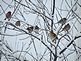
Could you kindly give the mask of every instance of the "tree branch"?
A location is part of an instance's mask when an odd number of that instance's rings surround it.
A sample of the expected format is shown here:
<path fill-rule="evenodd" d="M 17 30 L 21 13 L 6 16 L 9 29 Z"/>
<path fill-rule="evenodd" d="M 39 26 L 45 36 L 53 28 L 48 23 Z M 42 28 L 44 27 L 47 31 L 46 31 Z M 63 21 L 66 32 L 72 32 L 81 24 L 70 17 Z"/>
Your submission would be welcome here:
<path fill-rule="evenodd" d="M 81 35 L 76 37 L 67 45 L 68 46 L 61 51 L 60 52 L 59 54 L 61 54 L 71 45 L 74 41 L 75 40 L 81 37 Z"/>

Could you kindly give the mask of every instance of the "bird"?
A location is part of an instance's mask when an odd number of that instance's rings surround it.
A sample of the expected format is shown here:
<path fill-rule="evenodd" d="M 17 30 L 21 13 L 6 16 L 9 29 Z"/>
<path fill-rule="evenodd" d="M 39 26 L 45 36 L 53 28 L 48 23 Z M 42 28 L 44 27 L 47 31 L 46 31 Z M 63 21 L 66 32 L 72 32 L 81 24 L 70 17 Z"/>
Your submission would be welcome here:
<path fill-rule="evenodd" d="M 65 24 L 67 19 L 65 18 L 60 19 L 57 23 L 59 23 L 63 25 Z"/>
<path fill-rule="evenodd" d="M 33 30 L 35 28 L 32 26 L 30 27 L 27 28 L 27 29 L 30 34 Z"/>
<path fill-rule="evenodd" d="M 49 37 L 52 41 L 53 42 L 57 43 L 56 42 L 56 39 L 58 39 L 57 35 L 52 31 L 50 31 L 48 35 Z"/>
<path fill-rule="evenodd" d="M 6 18 L 4 20 L 8 19 L 8 21 L 11 17 L 11 11 L 9 11 L 5 14 Z"/>
<path fill-rule="evenodd" d="M 62 30 L 63 31 L 67 32 L 65 31 L 69 32 L 68 31 L 71 27 L 68 22 L 67 26 L 66 24 Z"/>
<path fill-rule="evenodd" d="M 40 28 L 36 25 L 34 29 L 35 33 L 38 33 L 39 29 Z"/>
<path fill-rule="evenodd" d="M 35 30 L 39 30 L 39 28 L 36 24 L 35 29 Z"/>
<path fill-rule="evenodd" d="M 20 21 L 16 21 L 15 25 L 18 26 L 20 26 Z"/>

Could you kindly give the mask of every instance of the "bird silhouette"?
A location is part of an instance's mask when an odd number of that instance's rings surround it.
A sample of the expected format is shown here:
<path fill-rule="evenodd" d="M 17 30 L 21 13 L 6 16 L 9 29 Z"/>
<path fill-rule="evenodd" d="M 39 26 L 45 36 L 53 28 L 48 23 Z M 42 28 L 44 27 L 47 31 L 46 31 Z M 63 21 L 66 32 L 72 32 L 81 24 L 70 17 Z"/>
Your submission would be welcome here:
<path fill-rule="evenodd" d="M 68 31 L 71 27 L 68 22 L 67 26 L 66 24 L 62 30 L 63 31 L 67 32 L 65 31 L 69 32 Z"/>
<path fill-rule="evenodd" d="M 39 30 L 39 28 L 36 24 L 35 29 L 35 30 Z"/>
<path fill-rule="evenodd" d="M 30 33 L 33 31 L 34 27 L 32 26 L 30 27 L 27 28 L 27 29 L 29 32 Z"/>
<path fill-rule="evenodd" d="M 8 21 L 11 17 L 11 11 L 9 11 L 5 14 L 6 18 L 4 20 L 8 19 Z"/>
<path fill-rule="evenodd" d="M 67 19 L 65 18 L 63 18 L 56 23 L 59 23 L 63 25 L 65 24 Z"/>
<path fill-rule="evenodd" d="M 34 28 L 35 33 L 38 33 L 39 29 L 40 28 L 36 25 Z"/>
<path fill-rule="evenodd" d="M 15 25 L 18 26 L 20 26 L 20 21 L 16 21 Z"/>

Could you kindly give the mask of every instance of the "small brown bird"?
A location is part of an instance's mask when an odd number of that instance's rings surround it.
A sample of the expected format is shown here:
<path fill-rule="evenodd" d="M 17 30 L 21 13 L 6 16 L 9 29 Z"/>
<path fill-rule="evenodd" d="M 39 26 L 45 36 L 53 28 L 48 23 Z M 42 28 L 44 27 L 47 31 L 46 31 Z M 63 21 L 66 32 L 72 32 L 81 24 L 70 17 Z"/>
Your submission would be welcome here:
<path fill-rule="evenodd" d="M 9 11 L 5 14 L 6 18 L 4 20 L 12 18 L 11 17 L 11 11 Z"/>
<path fill-rule="evenodd" d="M 66 24 L 62 30 L 63 31 L 67 32 L 65 31 L 69 32 L 68 31 L 71 27 L 68 22 L 67 26 Z"/>
<path fill-rule="evenodd" d="M 58 39 L 57 35 L 52 31 L 50 31 L 48 35 L 49 37 L 52 41 L 53 42 L 57 43 L 56 42 L 55 38 L 56 39 Z"/>
<path fill-rule="evenodd" d="M 17 26 L 20 26 L 20 21 L 18 21 L 14 24 Z"/>
<path fill-rule="evenodd" d="M 27 29 L 30 34 L 33 30 L 35 28 L 32 26 L 30 27 L 27 28 Z"/>
<path fill-rule="evenodd" d="M 65 18 L 63 18 L 56 23 L 59 23 L 63 25 L 65 24 L 67 19 Z"/>

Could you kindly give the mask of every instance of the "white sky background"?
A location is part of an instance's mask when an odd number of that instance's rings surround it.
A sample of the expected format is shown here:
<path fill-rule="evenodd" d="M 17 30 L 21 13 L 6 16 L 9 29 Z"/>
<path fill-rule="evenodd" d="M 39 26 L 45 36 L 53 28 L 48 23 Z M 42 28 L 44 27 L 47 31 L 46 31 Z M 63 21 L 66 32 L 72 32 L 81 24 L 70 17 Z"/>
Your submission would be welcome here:
<path fill-rule="evenodd" d="M 29 45 L 32 40 L 31 41 L 31 36 L 30 36 L 26 34 L 25 35 L 15 36 L 7 36 L 5 37 L 5 41 L 7 41 L 7 42 L 10 47 L 14 52 L 18 50 L 21 50 L 23 45 L 24 45 L 23 51 L 27 50 L 26 49 Z M 27 21 L 23 20 L 23 18 L 22 17 L 18 15 L 18 11 L 15 12 L 13 16 L 13 18 L 15 14 L 20 20 L 20 21 L 24 21 L 29 24 L 34 26 L 37 25 L 41 28 L 44 29 L 44 21 L 41 19 L 43 18 L 37 19 L 37 15 L 33 14 L 25 14 L 24 10 L 25 11 L 23 8 L 25 8 L 21 6 L 20 9 L 21 12 L 23 13 L 26 20 Z M 35 58 L 40 59 L 41 55 L 43 55 L 44 51 L 47 49 L 41 42 L 36 39 L 34 40 L 38 55 L 38 57 L 36 57 L 35 48 L 34 50 L 33 43 L 32 44 L 28 50 L 27 51 L 29 50 L 29 53 L 32 54 Z M 6 0 L 8 1 L 4 0 L 2 1 L 7 1 L 5 2 L 9 4 L 13 6 L 11 8 L 11 6 L 7 8 L 7 5 L 3 2 L 1 1 L 3 0 L 0 0 L 0 5 L 2 5 L 2 6 L 5 11 L 5 13 L 9 11 L 12 11 L 13 13 L 14 7 L 13 8 L 14 3 L 15 2 L 11 3 L 11 0 Z M 56 0 L 56 5 L 55 6 L 60 9 L 60 7 L 63 7 L 61 9 L 69 10 L 69 7 L 67 5 L 64 0 L 62 0 L 58 1 L 60 0 Z M 50 15 L 51 13 L 51 0 L 47 0 L 47 1 L 46 4 L 47 9 L 48 8 Z M 22 32 L 18 32 L 13 30 L 7 30 L 6 32 L 7 34 L 11 34 L 11 35 L 20 33 Z M 2 11 L 0 6 L 0 21 L 4 21 L 5 15 L 4 13 L 2 14 L 1 15 Z M 57 22 L 56 17 L 56 13 L 58 17 L 58 21 L 60 18 L 58 14 L 57 13 L 55 9 L 54 22 L 55 24 Z M 31 56 L 27 54 L 25 53 L 23 54 L 22 52 L 22 55 L 26 54 L 25 56 L 27 60 L 31 60 L 32 61 L 32 60 Z M 74 57 L 77 55 L 74 55 L 68 57 L 69 59 L 67 60 L 71 61 L 74 61 L 75 58 Z M 67 13 L 66 11 L 64 12 L 65 11 L 62 12 L 58 11 L 60 12 L 62 17 L 66 17 Z M 49 61 L 48 58 L 49 60 L 49 53 L 48 55 L 49 51 L 46 52 L 48 53 L 44 54 L 48 56 L 45 56 L 45 60 L 46 59 Z M 11 19 L 11 22 L 14 24 L 17 20 L 18 19 Z M 43 38 L 45 34 L 46 35 L 47 34 L 43 31 L 42 31 L 39 33 L 43 35 Z M 49 43 L 46 41 L 45 40 L 46 40 L 46 36 L 45 35 L 44 41 L 45 42 L 47 43 L 49 47 L 50 47 Z M 74 1 L 72 0 L 66 0 L 69 1 L 69 5 L 71 6 L 71 3 L 70 2 L 72 1 L 74 5 Z M 33 34 L 38 37 L 41 38 L 41 36 L 39 36 L 33 32 L 32 34 Z M 23 40 L 19 40 L 25 38 L 28 37 L 30 38 Z M 67 42 L 63 42 L 65 46 L 67 43 Z M 61 47 L 63 47 L 64 48 L 62 44 L 60 42 Z M 23 26 L 19 27 L 24 29 L 24 27 Z M 77 32 L 75 28 L 74 27 L 74 31 Z M 24 1 L 24 0 L 23 1 L 22 3 L 25 4 Z M 61 6 L 61 3 L 64 5 Z M 73 33 L 74 35 L 75 37 L 75 33 Z M 69 48 L 73 48 L 71 47 L 73 46 L 69 47 Z M 68 52 L 67 50 L 65 53 Z M 73 56 L 73 59 L 71 59 L 72 57 Z M 63 4 L 62 1 L 63 1 L 64 1 Z M 69 23 L 72 24 L 72 22 Z M 60 61 L 59 58 L 58 61 Z M 51 19 L 51 14 L 50 17 Z M 58 24 L 57 27 L 58 29 Z M 46 0 L 43 0 L 45 1 L 46 1 Z M 42 61 L 44 61 L 43 59 Z M 34 3 L 34 0 L 33 1 Z"/>

